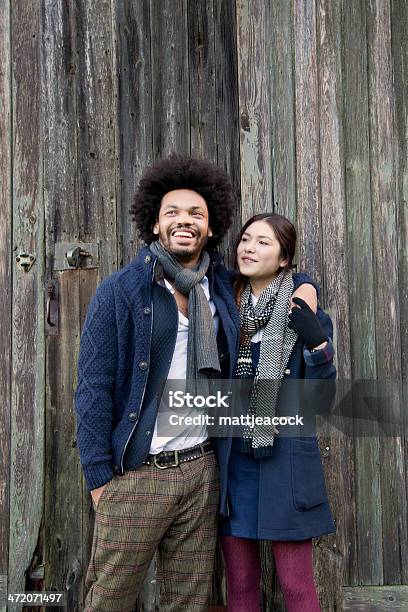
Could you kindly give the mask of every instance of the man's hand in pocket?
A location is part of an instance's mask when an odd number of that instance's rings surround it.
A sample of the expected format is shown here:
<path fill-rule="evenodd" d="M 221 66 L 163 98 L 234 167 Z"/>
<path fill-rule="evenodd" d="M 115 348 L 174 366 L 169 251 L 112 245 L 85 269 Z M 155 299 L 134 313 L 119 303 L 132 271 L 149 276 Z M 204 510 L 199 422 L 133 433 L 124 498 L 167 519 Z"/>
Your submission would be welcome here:
<path fill-rule="evenodd" d="M 100 487 L 92 490 L 91 492 L 91 496 L 95 507 L 97 506 L 99 499 L 103 491 L 106 487 L 110 481 L 109 481 Z"/>

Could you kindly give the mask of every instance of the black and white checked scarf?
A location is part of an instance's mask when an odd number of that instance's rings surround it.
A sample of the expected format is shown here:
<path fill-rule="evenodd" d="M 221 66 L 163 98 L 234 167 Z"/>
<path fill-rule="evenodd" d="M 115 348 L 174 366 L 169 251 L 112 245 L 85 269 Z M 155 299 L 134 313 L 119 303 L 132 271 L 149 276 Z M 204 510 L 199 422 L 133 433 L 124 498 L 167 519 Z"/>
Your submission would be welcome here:
<path fill-rule="evenodd" d="M 259 329 L 264 328 L 261 342 L 259 363 L 256 369 L 249 405 L 248 416 L 261 417 L 263 423 L 266 417 L 273 418 L 276 414 L 276 408 L 280 385 L 288 362 L 297 338 L 297 333 L 288 327 L 290 302 L 294 287 L 292 273 L 287 270 L 282 270 L 279 274 L 262 292 L 254 307 L 251 300 L 251 287 L 249 281 L 242 292 L 240 308 L 241 338 L 237 363 L 234 376 L 242 378 L 252 378 L 253 374 L 251 346 L 251 338 Z M 252 452 L 255 457 L 271 456 L 275 433 L 279 433 L 276 428 L 266 425 L 255 425 L 252 430 L 249 425 L 244 427 L 242 445 L 243 452 Z M 262 379 L 269 382 L 262 384 Z"/>

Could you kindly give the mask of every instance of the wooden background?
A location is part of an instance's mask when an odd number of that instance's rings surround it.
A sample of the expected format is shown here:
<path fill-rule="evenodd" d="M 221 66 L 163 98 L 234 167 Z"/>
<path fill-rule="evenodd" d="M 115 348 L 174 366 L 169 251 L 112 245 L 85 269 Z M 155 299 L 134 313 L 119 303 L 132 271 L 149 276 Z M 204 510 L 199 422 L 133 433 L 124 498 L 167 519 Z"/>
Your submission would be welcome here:
<path fill-rule="evenodd" d="M 223 248 L 230 262 L 232 240 L 242 222 L 254 213 L 273 209 L 295 220 L 299 233 L 298 266 L 322 283 L 322 302 L 336 321 L 337 364 L 340 378 L 391 378 L 402 381 L 405 393 L 408 376 L 408 122 L 408 2 L 402 0 L 137 0 L 0 0 L 0 200 L 0 361 L 1 402 L 0 421 L 0 591 L 65 590 L 70 612 L 81 611 L 93 526 L 93 510 L 83 480 L 78 455 L 73 397 L 80 332 L 90 297 L 101 279 L 134 258 L 139 245 L 127 211 L 145 165 L 173 150 L 211 159 L 230 173 L 240 202 L 234 224 Z M 337 534 L 315 540 L 315 568 L 323 610 L 404 610 L 408 609 L 407 437 L 364 438 L 353 435 L 352 423 L 341 433 L 324 425 L 319 433 Z M 56 264 L 58 244 L 99 243 L 99 266 L 80 270 L 65 270 Z M 263 599 L 265 611 L 284 610 L 268 548 L 263 546 Z M 52 278 L 59 284 L 59 333 L 55 337 L 44 334 L 46 286 Z M 148 581 L 137 610 L 154 611 L 157 600 L 155 584 Z M 214 605 L 225 602 L 220 558 L 214 585 Z M 18 269 L 15 257 L 23 250 L 37 259 L 28 273 Z"/>

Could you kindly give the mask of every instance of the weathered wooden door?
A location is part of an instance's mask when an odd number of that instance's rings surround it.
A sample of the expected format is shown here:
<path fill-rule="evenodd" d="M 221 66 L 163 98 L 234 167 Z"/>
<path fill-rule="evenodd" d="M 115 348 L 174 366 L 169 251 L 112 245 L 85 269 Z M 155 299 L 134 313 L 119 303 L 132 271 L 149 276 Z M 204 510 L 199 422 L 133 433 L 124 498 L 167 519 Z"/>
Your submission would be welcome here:
<path fill-rule="evenodd" d="M 131 260 L 140 245 L 127 213 L 138 181 L 147 165 L 173 150 L 211 159 L 231 174 L 239 202 L 233 225 L 223 247 L 227 262 L 231 262 L 233 240 L 242 222 L 256 212 L 274 209 L 295 221 L 299 232 L 298 268 L 311 273 L 322 285 L 322 302 L 336 322 L 337 365 L 340 378 L 397 379 L 406 393 L 408 358 L 408 160 L 407 156 L 408 4 L 403 0 L 224 0 L 39 0 L 32 2 L 3 0 L 0 4 L 0 198 L 0 349 L 1 353 L 0 468 L 0 593 L 45 589 L 65 592 L 69 612 L 82 611 L 93 524 L 93 512 L 79 463 L 73 398 L 80 333 L 89 300 L 100 280 Z M 323 422 L 319 435 L 337 534 L 315 540 L 315 573 L 323 611 L 408 609 L 407 456 L 406 414 L 397 435 L 383 439 L 357 436 L 351 423 L 340 431 Z M 284 609 L 268 545 L 262 545 L 264 611 Z M 157 608 L 156 585 L 149 576 L 137 609 L 151 612 Z M 220 555 L 214 580 L 213 604 L 225 604 L 225 586 Z M 78 267 L 64 255 L 77 246 L 86 254 Z"/>

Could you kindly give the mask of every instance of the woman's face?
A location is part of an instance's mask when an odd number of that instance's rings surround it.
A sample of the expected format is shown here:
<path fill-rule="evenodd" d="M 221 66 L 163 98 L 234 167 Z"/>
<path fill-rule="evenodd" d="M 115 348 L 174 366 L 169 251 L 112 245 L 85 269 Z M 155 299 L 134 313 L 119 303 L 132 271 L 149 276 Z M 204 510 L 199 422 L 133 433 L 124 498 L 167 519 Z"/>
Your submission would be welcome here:
<path fill-rule="evenodd" d="M 253 223 L 248 227 L 242 237 L 237 249 L 237 261 L 240 272 L 251 280 L 272 279 L 280 272 L 280 267 L 287 265 L 288 261 L 281 256 L 281 248 L 279 243 L 272 228 L 266 221 L 261 220 Z"/>

